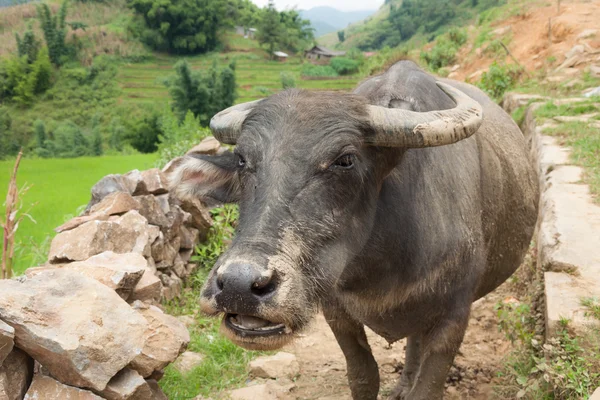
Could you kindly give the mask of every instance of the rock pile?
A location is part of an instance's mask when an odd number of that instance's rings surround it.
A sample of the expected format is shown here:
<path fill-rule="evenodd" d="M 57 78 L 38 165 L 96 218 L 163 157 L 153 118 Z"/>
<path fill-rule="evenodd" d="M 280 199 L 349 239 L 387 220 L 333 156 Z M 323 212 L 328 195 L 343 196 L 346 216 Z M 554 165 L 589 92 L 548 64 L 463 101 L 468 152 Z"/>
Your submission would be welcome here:
<path fill-rule="evenodd" d="M 209 213 L 202 203 L 182 203 L 169 194 L 166 176 L 160 169 L 105 176 L 92 189 L 92 198 L 83 214 L 57 228 L 58 235 L 53 239 L 47 264 L 27 270 L 23 276 L 10 280 L 0 280 L 0 400 L 34 399 L 55 400 L 78 399 L 139 400 L 166 400 L 156 381 L 162 377 L 164 368 L 185 352 L 190 339 L 186 323 L 163 312 L 159 307 L 159 301 L 172 299 L 180 295 L 183 281 L 194 271 L 195 264 L 190 262 L 194 246 L 205 238 L 212 222 Z M 198 146 L 193 151 L 215 152 L 215 145 L 213 138 Z M 190 353 L 179 363 L 183 366 L 201 362 L 201 356 Z"/>

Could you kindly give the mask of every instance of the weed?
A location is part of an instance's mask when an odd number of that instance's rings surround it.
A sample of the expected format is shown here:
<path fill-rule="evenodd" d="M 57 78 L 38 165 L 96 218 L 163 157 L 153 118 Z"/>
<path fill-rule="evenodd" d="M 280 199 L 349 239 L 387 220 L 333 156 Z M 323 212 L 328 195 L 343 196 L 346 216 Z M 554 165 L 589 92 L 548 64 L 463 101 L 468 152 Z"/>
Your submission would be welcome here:
<path fill-rule="evenodd" d="M 519 80 L 522 73 L 522 69 L 516 65 L 508 64 L 499 64 L 494 62 L 486 72 L 484 72 L 480 80 L 476 85 L 487 93 L 492 97 L 497 100 L 501 99 L 505 92 L 511 89 Z"/>
<path fill-rule="evenodd" d="M 590 316 L 600 321 L 600 300 L 597 298 L 584 298 L 586 299 L 582 299 L 581 304 L 585 307 L 586 307 L 588 311 L 587 312 L 588 316 Z"/>
<path fill-rule="evenodd" d="M 525 115 L 527 108 L 527 106 L 521 106 L 514 110 L 511 115 L 513 119 L 517 124 L 517 125 L 521 126 L 525 119 Z"/>
<path fill-rule="evenodd" d="M 280 75 L 282 87 L 284 89 L 295 88 L 296 86 L 296 81 L 294 77 L 291 73 L 287 72 L 281 72 Z"/>
<path fill-rule="evenodd" d="M 551 118 L 558 116 L 574 116 L 592 113 L 600 111 L 597 105 L 593 101 L 556 105 L 551 100 L 538 108 L 535 113 L 536 117 Z"/>
<path fill-rule="evenodd" d="M 309 77 L 334 77 L 339 76 L 335 69 L 328 65 L 321 65 L 305 64 L 302 68 L 301 72 L 302 76 Z"/>
<path fill-rule="evenodd" d="M 560 138 L 561 143 L 572 148 L 571 157 L 574 163 L 584 168 L 583 182 L 589 185 L 591 193 L 595 196 L 594 200 L 600 204 L 600 136 L 597 129 L 585 122 L 569 122 L 558 125 L 559 126 L 545 130 L 545 134 L 551 135 Z"/>

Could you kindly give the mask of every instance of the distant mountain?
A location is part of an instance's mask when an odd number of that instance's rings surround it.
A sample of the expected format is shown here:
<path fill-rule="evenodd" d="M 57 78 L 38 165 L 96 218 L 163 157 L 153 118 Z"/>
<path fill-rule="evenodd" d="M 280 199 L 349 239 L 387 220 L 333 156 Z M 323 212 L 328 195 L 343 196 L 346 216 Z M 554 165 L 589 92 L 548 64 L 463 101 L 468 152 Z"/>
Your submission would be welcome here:
<path fill-rule="evenodd" d="M 334 8 L 326 6 L 319 7 L 315 7 L 308 10 L 304 10 L 300 11 L 303 18 L 310 20 L 312 25 L 315 29 L 315 37 L 318 37 L 328 33 L 337 31 L 343 29 L 352 23 L 362 20 L 376 12 L 378 10 L 369 10 L 353 11 L 347 12 L 338 10 Z"/>

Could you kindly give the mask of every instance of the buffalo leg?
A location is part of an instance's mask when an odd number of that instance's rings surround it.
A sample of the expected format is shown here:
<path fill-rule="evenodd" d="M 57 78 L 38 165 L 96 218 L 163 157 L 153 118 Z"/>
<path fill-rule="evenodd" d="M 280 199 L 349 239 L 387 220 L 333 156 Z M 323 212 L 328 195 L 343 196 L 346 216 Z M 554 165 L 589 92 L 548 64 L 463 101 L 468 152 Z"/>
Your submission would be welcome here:
<path fill-rule="evenodd" d="M 463 339 L 468 323 L 469 310 L 468 309 L 459 317 L 451 320 L 441 321 L 421 338 L 421 365 L 412 388 L 408 394 L 403 397 L 407 400 L 438 400 L 443 398 L 444 388 L 448 372 L 459 349 Z"/>
<path fill-rule="evenodd" d="M 380 381 L 378 367 L 369 346 L 363 325 L 353 320 L 343 312 L 338 310 L 324 309 L 324 314 L 329 325 L 333 332 L 340 347 L 344 354 L 347 365 L 347 372 L 349 384 L 352 394 L 353 400 L 376 400 L 378 394 Z"/>
<path fill-rule="evenodd" d="M 399 382 L 389 399 L 403 399 L 410 391 L 412 389 L 416 374 L 419 372 L 421 357 L 420 336 L 416 335 L 413 335 L 408 337 L 407 341 L 405 363 Z"/>

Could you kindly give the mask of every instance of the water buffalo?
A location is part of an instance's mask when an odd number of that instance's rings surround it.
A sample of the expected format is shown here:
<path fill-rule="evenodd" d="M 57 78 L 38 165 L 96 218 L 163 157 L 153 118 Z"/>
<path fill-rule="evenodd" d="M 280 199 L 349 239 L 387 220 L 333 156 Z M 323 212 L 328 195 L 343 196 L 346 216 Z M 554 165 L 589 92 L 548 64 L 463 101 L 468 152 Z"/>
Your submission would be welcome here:
<path fill-rule="evenodd" d="M 532 237 L 537 215 L 538 186 L 521 131 L 507 114 L 476 87 L 450 80 L 437 80 L 409 61 L 398 62 L 380 76 L 371 77 L 348 94 L 287 90 L 263 100 L 234 106 L 216 115 L 210 123 L 215 136 L 223 143 L 236 144 L 235 151 L 213 156 L 188 156 L 178 160 L 170 177 L 178 197 L 239 203 L 240 215 L 235 239 L 213 268 L 201 294 L 201 309 L 212 315 L 223 314 L 222 332 L 234 342 L 248 349 L 276 349 L 292 340 L 321 308 L 346 358 L 349 383 L 354 400 L 376 399 L 380 385 L 378 369 L 365 335 L 365 325 L 390 342 L 408 337 L 405 366 L 392 398 L 430 400 L 442 398 L 446 376 L 461 343 L 468 323 L 471 303 L 502 284 L 519 267 Z"/>

